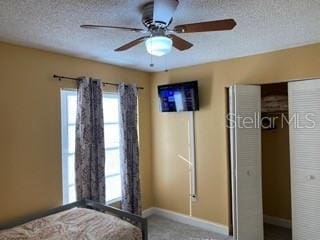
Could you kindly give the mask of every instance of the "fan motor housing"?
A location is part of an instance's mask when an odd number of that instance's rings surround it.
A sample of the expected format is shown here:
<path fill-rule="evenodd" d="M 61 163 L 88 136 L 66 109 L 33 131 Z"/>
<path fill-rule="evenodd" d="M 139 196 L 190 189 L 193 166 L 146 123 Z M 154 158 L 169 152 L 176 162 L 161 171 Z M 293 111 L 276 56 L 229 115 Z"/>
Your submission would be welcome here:
<path fill-rule="evenodd" d="M 143 25 L 147 27 L 148 29 L 165 28 L 167 27 L 167 24 L 163 22 L 155 22 L 153 18 L 154 2 L 150 2 L 146 4 L 142 7 L 142 21 Z M 171 19 L 168 25 L 172 22 L 172 19 Z"/>

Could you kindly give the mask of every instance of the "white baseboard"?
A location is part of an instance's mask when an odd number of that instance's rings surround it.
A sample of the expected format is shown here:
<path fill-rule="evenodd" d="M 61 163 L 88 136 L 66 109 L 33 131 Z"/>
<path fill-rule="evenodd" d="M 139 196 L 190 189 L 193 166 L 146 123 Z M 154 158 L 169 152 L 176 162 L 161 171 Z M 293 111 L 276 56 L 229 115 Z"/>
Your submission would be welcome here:
<path fill-rule="evenodd" d="M 156 215 L 159 216 L 178 222 L 194 226 L 205 230 L 210 231 L 221 234 L 227 236 L 229 235 L 229 229 L 227 226 L 208 221 L 194 217 L 164 209 L 153 207 L 143 211 L 142 216 L 144 217 L 148 217 L 152 215 Z"/>
<path fill-rule="evenodd" d="M 290 220 L 280 218 L 264 215 L 264 221 L 265 223 L 273 225 L 282 227 L 290 229 L 292 228 L 292 224 Z"/>
<path fill-rule="evenodd" d="M 149 208 L 145 210 L 143 210 L 142 215 L 143 218 L 145 218 L 149 217 L 154 214 L 154 208 L 152 207 L 150 208 Z"/>

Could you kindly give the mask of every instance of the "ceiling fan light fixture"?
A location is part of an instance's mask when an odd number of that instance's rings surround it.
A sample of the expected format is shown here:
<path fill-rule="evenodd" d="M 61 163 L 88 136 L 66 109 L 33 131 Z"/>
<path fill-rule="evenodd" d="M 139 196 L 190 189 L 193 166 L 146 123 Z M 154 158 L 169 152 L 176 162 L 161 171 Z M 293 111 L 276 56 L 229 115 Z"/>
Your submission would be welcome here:
<path fill-rule="evenodd" d="M 163 56 L 171 52 L 173 43 L 171 38 L 164 36 L 156 36 L 148 38 L 145 42 L 146 48 L 148 53 L 155 56 Z"/>

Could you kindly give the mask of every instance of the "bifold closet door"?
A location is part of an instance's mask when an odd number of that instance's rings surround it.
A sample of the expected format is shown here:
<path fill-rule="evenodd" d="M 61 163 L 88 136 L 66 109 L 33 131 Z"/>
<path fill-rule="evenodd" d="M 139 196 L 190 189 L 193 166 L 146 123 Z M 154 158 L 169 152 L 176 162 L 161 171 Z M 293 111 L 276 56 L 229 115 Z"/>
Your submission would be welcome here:
<path fill-rule="evenodd" d="M 263 221 L 262 198 L 261 163 L 261 135 L 260 122 L 261 100 L 261 93 L 260 86 L 246 85 L 237 85 L 229 88 L 229 93 L 230 113 L 229 118 L 231 153 L 232 172 L 233 216 L 233 228 L 234 239 L 239 240 L 263 240 Z"/>
<path fill-rule="evenodd" d="M 292 216 L 293 240 L 320 240 L 320 80 L 308 80 L 304 81 L 293 82 L 288 84 L 290 126 L 290 145 L 292 200 Z"/>

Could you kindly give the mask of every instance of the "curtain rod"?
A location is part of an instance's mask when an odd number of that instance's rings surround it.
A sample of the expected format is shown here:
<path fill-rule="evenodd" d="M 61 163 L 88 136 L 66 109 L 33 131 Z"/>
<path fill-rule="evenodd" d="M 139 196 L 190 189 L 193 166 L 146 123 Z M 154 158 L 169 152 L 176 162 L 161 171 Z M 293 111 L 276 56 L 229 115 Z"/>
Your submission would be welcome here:
<path fill-rule="evenodd" d="M 63 79 L 73 80 L 74 81 L 78 81 L 82 79 L 80 78 L 76 78 L 63 76 L 57 75 L 54 74 L 53 77 L 54 78 L 58 79 L 60 81 Z M 102 82 L 103 85 L 106 85 L 119 86 L 119 84 L 115 83 L 106 82 Z M 141 87 L 137 87 L 137 89 L 141 89 L 141 90 L 145 88 Z"/>

